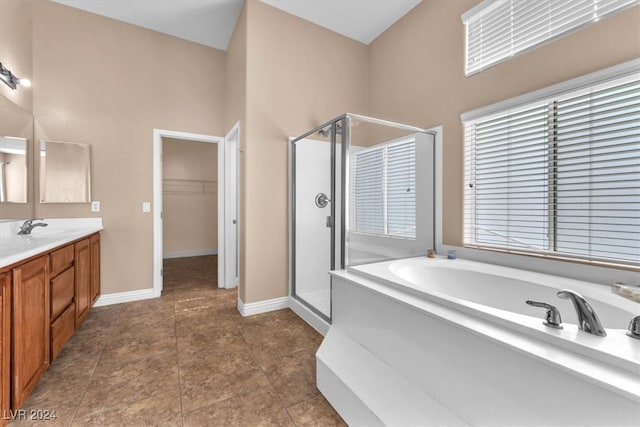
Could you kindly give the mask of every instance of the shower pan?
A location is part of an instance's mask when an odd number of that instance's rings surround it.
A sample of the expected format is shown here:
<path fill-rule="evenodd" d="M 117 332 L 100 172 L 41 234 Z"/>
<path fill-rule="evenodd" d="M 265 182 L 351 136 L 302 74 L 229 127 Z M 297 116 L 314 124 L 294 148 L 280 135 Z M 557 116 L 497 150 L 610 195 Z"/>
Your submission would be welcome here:
<path fill-rule="evenodd" d="M 291 308 L 322 333 L 326 332 L 331 321 L 331 284 L 329 271 L 372 262 L 422 255 L 435 247 L 435 133 L 423 129 L 364 116 L 348 113 L 331 120 L 291 140 L 289 148 L 289 267 Z"/>

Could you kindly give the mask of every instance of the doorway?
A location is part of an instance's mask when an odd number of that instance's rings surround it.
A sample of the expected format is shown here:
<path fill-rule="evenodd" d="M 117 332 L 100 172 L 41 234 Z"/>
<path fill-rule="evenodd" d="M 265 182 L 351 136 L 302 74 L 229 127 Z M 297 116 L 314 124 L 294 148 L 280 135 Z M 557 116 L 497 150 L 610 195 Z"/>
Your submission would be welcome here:
<path fill-rule="evenodd" d="M 215 188 L 217 193 L 216 201 L 217 205 L 217 222 L 213 214 L 211 220 L 217 224 L 217 277 L 218 287 L 230 288 L 235 287 L 237 282 L 228 280 L 228 276 L 225 259 L 235 259 L 236 248 L 229 254 L 226 245 L 227 236 L 236 234 L 237 219 L 228 213 L 228 206 L 237 206 L 237 187 L 229 187 L 228 182 L 230 176 L 237 177 L 237 165 L 226 160 L 230 157 L 226 147 L 225 138 L 206 135 L 159 129 L 154 129 L 153 136 L 153 182 L 154 192 L 153 227 L 154 231 L 153 258 L 153 291 L 154 297 L 160 297 L 163 287 L 163 272 L 164 244 L 163 233 L 164 211 L 165 207 L 163 197 L 163 142 L 168 140 L 188 143 L 192 142 L 216 144 L 217 148 L 217 168 Z M 194 180 L 183 182 L 173 180 L 172 185 L 179 187 L 182 183 L 191 189 L 200 184 L 204 191 L 210 191 L 214 185 L 212 182 L 190 182 Z M 214 181 L 212 180 L 199 180 L 203 181 Z"/>
<path fill-rule="evenodd" d="M 217 287 L 215 270 L 217 266 L 218 243 L 217 239 L 218 229 L 217 220 L 219 207 L 217 201 L 218 188 L 217 169 L 218 144 L 170 138 L 162 138 L 163 186 L 163 204 L 162 208 L 163 232 L 163 287 L 167 286 L 168 265 L 190 261 L 185 258 L 196 257 L 207 260 L 205 264 L 210 265 L 209 269 L 212 274 L 207 275 L 206 285 Z"/>

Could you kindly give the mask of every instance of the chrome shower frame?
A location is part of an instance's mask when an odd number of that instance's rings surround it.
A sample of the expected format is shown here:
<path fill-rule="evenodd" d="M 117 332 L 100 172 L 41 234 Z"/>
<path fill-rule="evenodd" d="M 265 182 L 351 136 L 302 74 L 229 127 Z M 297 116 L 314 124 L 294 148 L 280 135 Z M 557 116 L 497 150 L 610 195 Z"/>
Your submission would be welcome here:
<path fill-rule="evenodd" d="M 331 316 L 332 308 L 330 302 L 330 316 L 326 315 L 300 297 L 296 291 L 296 249 L 295 245 L 296 237 L 295 223 L 296 217 L 296 144 L 317 133 L 324 137 L 328 136 L 328 129 L 331 129 L 331 184 L 330 200 L 336 200 L 337 191 L 336 186 L 336 146 L 338 133 L 342 135 L 340 172 L 341 182 L 339 196 L 341 201 L 340 216 L 340 254 L 338 266 L 336 263 L 336 213 L 335 203 L 331 203 L 331 255 L 330 270 L 344 269 L 347 262 L 346 253 L 347 222 L 349 211 L 348 201 L 349 163 L 351 121 L 355 119 L 367 123 L 391 127 L 412 132 L 419 132 L 436 136 L 435 132 L 412 126 L 351 113 L 345 113 L 330 120 L 294 138 L 290 138 L 288 154 L 289 176 L 288 182 L 289 200 L 289 294 L 292 299 L 301 304 L 325 322 L 327 325 L 320 325 L 309 322 L 322 333 L 325 333 L 331 323 Z"/>

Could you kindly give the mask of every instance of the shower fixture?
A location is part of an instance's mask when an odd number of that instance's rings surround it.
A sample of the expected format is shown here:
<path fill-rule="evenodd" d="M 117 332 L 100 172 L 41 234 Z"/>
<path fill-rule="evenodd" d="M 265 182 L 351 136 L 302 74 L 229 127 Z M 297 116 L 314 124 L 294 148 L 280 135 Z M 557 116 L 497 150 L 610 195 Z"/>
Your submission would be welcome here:
<path fill-rule="evenodd" d="M 331 135 L 332 125 L 330 125 L 326 127 L 319 130 L 318 129 L 318 134 L 323 137 L 330 137 Z M 342 133 L 342 126 L 340 123 L 336 123 L 335 126 L 336 130 L 336 134 L 341 135 Z"/>
<path fill-rule="evenodd" d="M 325 193 L 318 193 L 315 198 L 315 205 L 319 208 L 325 208 L 331 200 L 329 198 Z"/>
<path fill-rule="evenodd" d="M 331 125 L 327 127 L 319 130 L 318 133 L 319 135 L 323 137 L 327 137 L 330 136 L 331 132 Z"/>

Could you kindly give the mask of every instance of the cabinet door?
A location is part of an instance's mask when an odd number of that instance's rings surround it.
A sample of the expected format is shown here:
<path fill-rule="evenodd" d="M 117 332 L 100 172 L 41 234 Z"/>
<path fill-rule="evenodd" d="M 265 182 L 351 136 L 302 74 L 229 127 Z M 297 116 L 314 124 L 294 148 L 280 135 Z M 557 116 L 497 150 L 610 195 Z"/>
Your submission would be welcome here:
<path fill-rule="evenodd" d="M 91 253 L 91 301 L 93 305 L 100 295 L 100 234 L 96 234 L 90 237 Z"/>
<path fill-rule="evenodd" d="M 3 416 L 0 421 L 0 425 L 6 424 L 5 415 L 9 414 L 10 404 L 10 352 L 11 348 L 10 343 L 11 309 L 11 277 L 9 273 L 0 273 L 0 347 L 1 351 L 0 356 L 0 410 Z"/>
<path fill-rule="evenodd" d="M 91 263 L 91 248 L 89 239 L 88 238 L 75 243 L 75 288 L 76 328 L 79 326 L 81 321 L 88 312 L 91 305 L 91 273 L 90 269 Z"/>
<path fill-rule="evenodd" d="M 15 410 L 19 409 L 49 366 L 49 357 L 50 345 L 49 341 L 50 325 L 49 276 L 49 256 L 45 255 L 17 267 L 13 269 L 13 316 L 12 321 L 13 333 L 12 372 L 11 407 Z"/>

